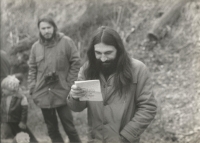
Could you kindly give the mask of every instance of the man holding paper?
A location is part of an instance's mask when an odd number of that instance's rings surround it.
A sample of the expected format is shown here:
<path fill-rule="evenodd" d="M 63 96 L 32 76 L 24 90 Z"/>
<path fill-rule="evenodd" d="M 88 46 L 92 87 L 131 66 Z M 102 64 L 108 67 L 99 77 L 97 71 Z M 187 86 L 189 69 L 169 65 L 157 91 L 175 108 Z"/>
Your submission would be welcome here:
<path fill-rule="evenodd" d="M 124 47 L 122 40 L 117 32 L 111 28 L 102 26 L 93 35 L 87 54 L 88 60 L 81 68 L 79 72 L 78 79 L 73 86 L 67 99 L 69 107 L 74 111 L 79 112 L 86 108 L 88 109 L 89 139 L 92 142 L 96 142 L 100 141 L 105 142 L 123 142 L 138 143 L 142 132 L 146 129 L 155 116 L 157 107 L 155 98 L 154 97 L 149 72 L 146 66 L 141 62 L 135 59 L 129 57 Z M 89 92 L 93 97 L 97 96 L 96 101 L 87 96 Z M 96 84 L 92 89 L 86 86 L 89 82 L 90 85 Z M 95 90 L 98 91 L 99 87 L 101 92 L 91 92 Z"/>

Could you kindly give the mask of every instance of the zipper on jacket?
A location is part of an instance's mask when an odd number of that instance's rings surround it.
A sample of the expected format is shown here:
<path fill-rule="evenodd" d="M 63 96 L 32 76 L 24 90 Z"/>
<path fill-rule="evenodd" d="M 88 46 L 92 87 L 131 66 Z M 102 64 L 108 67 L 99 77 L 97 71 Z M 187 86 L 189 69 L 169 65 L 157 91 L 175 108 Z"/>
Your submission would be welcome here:
<path fill-rule="evenodd" d="M 48 94 L 49 98 L 49 108 L 51 108 L 51 103 L 52 105 L 51 101 L 52 103 L 51 99 L 52 100 L 50 92 L 51 90 L 50 86 L 48 86 L 48 92 L 49 96 Z"/>
<path fill-rule="evenodd" d="M 104 95 L 105 93 L 104 99 L 105 101 L 103 101 L 103 112 L 102 110 L 103 114 L 103 118 L 102 125 L 102 131 L 104 128 L 105 116 L 104 112 L 106 104 L 107 105 L 106 101 L 107 102 L 106 100 L 107 90 L 107 81 L 105 85 L 103 85 L 104 91 Z M 103 141 L 102 142 L 104 143 L 105 142 L 104 135 L 104 131 L 102 135 L 103 137 Z"/>
<path fill-rule="evenodd" d="M 8 107 L 7 102 L 7 98 L 9 97 L 6 97 L 6 111 L 7 115 L 6 113 L 6 119 L 8 123 L 8 116 L 10 106 L 7 111 L 7 105 Z"/>

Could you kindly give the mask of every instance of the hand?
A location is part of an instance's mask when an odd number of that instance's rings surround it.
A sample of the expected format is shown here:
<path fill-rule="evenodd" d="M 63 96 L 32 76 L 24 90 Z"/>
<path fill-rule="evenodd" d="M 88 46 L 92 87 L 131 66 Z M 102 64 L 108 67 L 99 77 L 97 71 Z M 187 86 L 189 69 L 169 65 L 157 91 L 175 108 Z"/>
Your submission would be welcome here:
<path fill-rule="evenodd" d="M 19 126 L 21 129 L 26 129 L 26 124 L 22 122 L 21 123 L 20 121 Z"/>
<path fill-rule="evenodd" d="M 72 85 L 70 93 L 69 93 L 72 98 L 77 99 L 81 98 L 81 97 L 85 96 L 86 92 L 81 88 L 74 84 L 75 85 Z"/>

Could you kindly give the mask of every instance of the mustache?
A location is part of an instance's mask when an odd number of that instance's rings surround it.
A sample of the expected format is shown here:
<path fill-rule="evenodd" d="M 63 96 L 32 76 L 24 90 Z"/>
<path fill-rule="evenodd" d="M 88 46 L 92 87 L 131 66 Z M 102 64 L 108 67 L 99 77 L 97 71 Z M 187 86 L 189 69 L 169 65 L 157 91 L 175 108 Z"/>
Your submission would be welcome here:
<path fill-rule="evenodd" d="M 114 61 L 112 60 L 108 60 L 103 62 L 99 59 L 97 59 L 96 62 L 97 64 L 101 65 L 105 63 L 112 63 Z"/>
<path fill-rule="evenodd" d="M 97 62 L 102 63 L 109 63 L 117 61 L 116 60 L 116 59 L 107 60 L 103 62 L 103 61 L 100 60 L 102 59 L 96 59 Z"/>
<path fill-rule="evenodd" d="M 117 60 L 116 59 L 110 60 L 108 60 L 104 62 L 103 63 L 100 59 L 96 59 L 96 65 L 97 69 L 102 70 L 100 69 L 107 68 L 113 68 L 117 66 Z"/>
<path fill-rule="evenodd" d="M 42 40 L 47 40 L 44 36 L 48 35 L 50 34 L 46 34 L 43 36 L 40 31 L 39 36 L 40 36 Z M 56 36 L 56 33 L 53 33 L 51 39 L 47 39 L 50 40 Z"/>
<path fill-rule="evenodd" d="M 58 31 L 54 30 L 53 33 L 47 32 L 49 33 L 43 34 L 46 35 L 52 34 L 52 36 L 55 36 L 57 32 Z M 38 35 L 43 36 L 41 32 L 38 33 L 40 34 Z"/>
<path fill-rule="evenodd" d="M 100 72 L 101 72 L 105 75 L 109 75 L 116 71 L 117 69 L 117 59 L 115 59 L 103 62 L 101 60 L 97 59 L 96 60 L 96 69 Z"/>
<path fill-rule="evenodd" d="M 49 32 L 44 35 L 54 34 Z"/>

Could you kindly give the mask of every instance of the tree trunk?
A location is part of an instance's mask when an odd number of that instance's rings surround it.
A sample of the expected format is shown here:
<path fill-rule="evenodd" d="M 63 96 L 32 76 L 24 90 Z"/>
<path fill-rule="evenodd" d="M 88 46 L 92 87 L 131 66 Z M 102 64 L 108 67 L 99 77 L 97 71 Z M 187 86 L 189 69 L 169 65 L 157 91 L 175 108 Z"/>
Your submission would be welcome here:
<path fill-rule="evenodd" d="M 172 6 L 171 7 L 168 3 L 168 9 L 167 7 L 166 11 L 158 20 L 153 26 L 151 30 L 149 31 L 147 36 L 150 40 L 154 40 L 156 41 L 163 38 L 167 33 L 167 27 L 169 27 L 173 25 L 179 17 L 181 12 L 182 7 L 188 2 L 192 0 L 179 0 L 174 2 Z"/>

